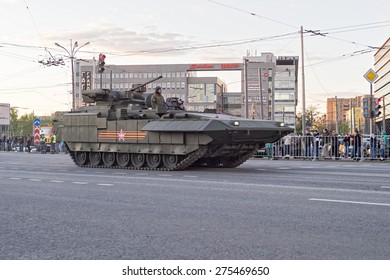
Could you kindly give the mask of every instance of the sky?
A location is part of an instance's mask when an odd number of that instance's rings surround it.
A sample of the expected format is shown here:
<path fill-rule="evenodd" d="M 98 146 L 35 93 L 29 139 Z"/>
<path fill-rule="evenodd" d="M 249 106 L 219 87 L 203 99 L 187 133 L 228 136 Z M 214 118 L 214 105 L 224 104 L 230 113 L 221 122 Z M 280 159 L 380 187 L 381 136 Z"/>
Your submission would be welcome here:
<path fill-rule="evenodd" d="M 69 110 L 71 106 L 71 69 L 65 51 L 54 44 L 58 43 L 69 50 L 71 39 L 81 45 L 90 41 L 75 54 L 78 59 L 96 59 L 99 52 L 106 53 L 106 65 L 200 63 L 220 63 L 241 62 L 248 51 L 260 53 L 271 52 L 278 56 L 301 56 L 300 27 L 322 34 L 304 33 L 306 106 L 315 105 L 325 114 L 326 97 L 351 97 L 369 93 L 369 83 L 362 77 L 369 68 L 374 68 L 374 53 L 390 37 L 390 5 L 388 0 L 365 1 L 359 0 L 330 0 L 326 1 L 306 0 L 275 0 L 271 1 L 255 0 L 142 0 L 112 1 L 88 0 L 79 1 L 67 0 L 0 0 L 0 103 L 10 103 L 11 107 L 17 107 L 20 114 L 33 113 L 38 116 L 51 114 L 56 111 Z M 212 72 L 207 75 L 219 76 L 227 83 L 229 91 L 241 91 L 239 73 Z M 65 66 L 45 66 L 37 61 L 48 56 L 65 57 Z M 299 72 L 299 98 L 298 111 L 301 111 L 301 72 Z"/>

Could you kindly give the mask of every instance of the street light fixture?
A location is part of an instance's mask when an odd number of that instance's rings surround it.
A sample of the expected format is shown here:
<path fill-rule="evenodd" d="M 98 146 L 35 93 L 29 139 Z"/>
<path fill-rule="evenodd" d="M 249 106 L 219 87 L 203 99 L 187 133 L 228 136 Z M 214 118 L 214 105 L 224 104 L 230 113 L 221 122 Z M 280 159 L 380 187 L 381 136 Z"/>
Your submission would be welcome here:
<path fill-rule="evenodd" d="M 71 38 L 70 41 L 70 51 L 68 50 L 64 47 L 57 43 L 55 43 L 55 45 L 63 49 L 67 52 L 69 57 L 71 61 L 71 65 L 72 81 L 72 110 L 73 112 L 76 108 L 75 88 L 74 75 L 74 62 L 75 56 L 78 50 L 83 47 L 89 44 L 91 42 L 87 42 L 79 47 L 77 41 L 75 41 L 73 45 L 72 40 Z"/>

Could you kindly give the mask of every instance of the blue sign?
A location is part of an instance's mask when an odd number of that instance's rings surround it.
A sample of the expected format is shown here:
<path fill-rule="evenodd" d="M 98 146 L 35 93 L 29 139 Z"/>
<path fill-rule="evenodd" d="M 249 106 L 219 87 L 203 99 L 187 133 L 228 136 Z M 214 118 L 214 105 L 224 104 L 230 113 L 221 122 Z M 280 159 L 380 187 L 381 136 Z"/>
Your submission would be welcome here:
<path fill-rule="evenodd" d="M 34 121 L 34 126 L 40 126 L 41 122 L 39 118 L 35 118 Z"/>

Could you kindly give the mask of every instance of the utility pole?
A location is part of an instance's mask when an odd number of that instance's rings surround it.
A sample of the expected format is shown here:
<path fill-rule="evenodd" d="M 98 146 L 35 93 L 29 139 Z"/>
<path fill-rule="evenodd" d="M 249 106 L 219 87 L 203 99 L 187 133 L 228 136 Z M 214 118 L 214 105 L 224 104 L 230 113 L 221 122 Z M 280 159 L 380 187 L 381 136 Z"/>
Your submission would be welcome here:
<path fill-rule="evenodd" d="M 373 87 L 371 82 L 370 85 L 370 102 L 369 106 L 370 110 L 370 136 L 373 132 L 373 123 L 374 117 L 373 106 L 372 102 L 373 104 Z"/>
<path fill-rule="evenodd" d="M 68 53 L 68 57 L 69 57 L 71 61 L 71 65 L 72 83 L 72 110 L 73 112 L 76 108 L 75 88 L 74 73 L 74 62 L 75 56 L 78 50 L 83 47 L 89 44 L 91 42 L 88 42 L 84 44 L 79 47 L 77 41 L 75 41 L 73 45 L 72 40 L 71 38 L 70 41 L 70 51 L 69 51 L 64 47 L 57 43 L 55 43 L 55 45 L 63 49 Z"/>
<path fill-rule="evenodd" d="M 263 104 L 263 96 L 262 87 L 262 83 L 261 68 L 258 68 L 258 74 L 259 84 L 260 100 L 260 114 L 262 121 L 264 118 L 264 116 L 263 111 L 264 113 Z"/>
<path fill-rule="evenodd" d="M 352 133 L 354 128 L 354 124 L 355 120 L 353 119 L 352 104 L 352 97 L 350 100 L 350 133 Z"/>
<path fill-rule="evenodd" d="M 245 118 L 248 118 L 249 114 L 248 105 L 248 79 L 247 75 L 248 59 L 244 59 L 244 73 L 245 91 Z"/>
<path fill-rule="evenodd" d="M 383 116 L 382 123 L 382 131 L 386 131 L 386 120 L 385 118 L 386 114 L 385 107 L 386 109 L 385 102 L 385 94 L 382 98 L 383 106 L 382 104 L 383 108 L 383 114 L 382 118 Z"/>
<path fill-rule="evenodd" d="M 339 120 L 338 113 L 338 101 L 337 96 L 335 96 L 336 110 L 336 126 L 335 130 L 336 128 L 336 132 L 338 135 L 338 118 Z"/>
<path fill-rule="evenodd" d="M 301 26 L 301 56 L 302 64 L 301 62 L 302 68 L 302 135 L 306 134 L 305 133 L 306 125 L 306 115 L 305 96 L 305 83 L 304 64 L 304 53 L 303 34 L 303 26 Z"/>

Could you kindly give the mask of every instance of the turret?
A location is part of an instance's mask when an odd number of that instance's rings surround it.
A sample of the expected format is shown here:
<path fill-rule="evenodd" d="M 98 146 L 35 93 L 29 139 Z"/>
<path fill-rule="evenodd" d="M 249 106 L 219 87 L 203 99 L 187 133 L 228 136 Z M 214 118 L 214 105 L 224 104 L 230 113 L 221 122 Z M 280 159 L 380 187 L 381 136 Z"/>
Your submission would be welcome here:
<path fill-rule="evenodd" d="M 83 102 L 88 103 L 96 103 L 96 105 L 113 105 L 116 107 L 126 107 L 130 104 L 136 104 L 145 105 L 145 98 L 142 94 L 147 91 L 145 86 L 157 80 L 163 78 L 160 76 L 143 84 L 135 84 L 130 90 L 124 91 L 113 91 L 106 89 L 82 90 L 82 96 Z"/>

